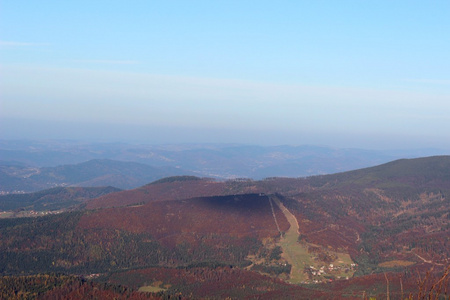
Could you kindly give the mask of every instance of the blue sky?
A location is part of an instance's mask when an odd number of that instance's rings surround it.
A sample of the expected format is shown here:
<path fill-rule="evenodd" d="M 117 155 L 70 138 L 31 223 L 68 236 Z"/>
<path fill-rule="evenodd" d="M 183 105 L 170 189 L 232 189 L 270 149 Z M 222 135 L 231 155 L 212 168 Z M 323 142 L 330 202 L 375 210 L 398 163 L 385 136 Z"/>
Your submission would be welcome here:
<path fill-rule="evenodd" d="M 450 1 L 42 1 L 0 0 L 0 138 L 64 138 L 127 141 L 153 143 L 215 142 L 265 144 L 318 144 L 345 147 L 373 148 L 436 147 L 450 149 Z"/>

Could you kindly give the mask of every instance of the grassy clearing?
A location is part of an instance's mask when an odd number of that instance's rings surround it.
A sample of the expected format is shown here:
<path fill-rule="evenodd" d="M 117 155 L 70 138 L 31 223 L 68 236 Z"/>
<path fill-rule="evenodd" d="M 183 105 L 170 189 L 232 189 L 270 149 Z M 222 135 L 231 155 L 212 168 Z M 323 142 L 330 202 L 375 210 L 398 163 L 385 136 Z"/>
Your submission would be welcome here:
<path fill-rule="evenodd" d="M 13 212 L 8 212 L 4 211 L 6 212 L 0 212 L 0 218 L 9 218 L 13 216 L 14 215 Z"/>
<path fill-rule="evenodd" d="M 152 285 L 147 286 L 143 286 L 138 289 L 138 291 L 143 292 L 147 292 L 156 293 L 161 291 L 165 291 L 167 289 L 162 287 L 163 282 L 159 281 L 156 282 L 152 283 Z"/>
<path fill-rule="evenodd" d="M 148 292 L 155 293 L 166 290 L 163 288 L 152 286 L 143 286 L 138 289 L 138 291 L 143 292 Z"/>
<path fill-rule="evenodd" d="M 287 219 L 290 225 L 289 229 L 284 235 L 281 239 L 279 243 L 283 251 L 282 257 L 292 265 L 290 277 L 289 282 L 296 284 L 299 284 L 307 281 L 309 276 L 304 272 L 304 268 L 312 263 L 311 257 L 308 252 L 307 247 L 303 244 L 298 242 L 299 234 L 298 230 L 299 228 L 298 223 L 294 215 L 287 210 L 284 206 L 277 198 L 273 199 L 278 206 L 282 211 Z"/>
<path fill-rule="evenodd" d="M 398 267 L 404 267 L 409 266 L 414 264 L 414 262 L 401 260 L 391 260 L 393 261 L 389 261 L 378 264 L 379 267 L 389 268 Z"/>
<path fill-rule="evenodd" d="M 304 268 L 313 263 L 305 245 L 298 243 L 298 234 L 292 234 L 291 232 L 287 232 L 280 242 L 280 245 L 283 251 L 282 257 L 292 265 L 289 282 L 296 284 L 299 284 L 308 280 L 308 275 L 304 273 Z"/>

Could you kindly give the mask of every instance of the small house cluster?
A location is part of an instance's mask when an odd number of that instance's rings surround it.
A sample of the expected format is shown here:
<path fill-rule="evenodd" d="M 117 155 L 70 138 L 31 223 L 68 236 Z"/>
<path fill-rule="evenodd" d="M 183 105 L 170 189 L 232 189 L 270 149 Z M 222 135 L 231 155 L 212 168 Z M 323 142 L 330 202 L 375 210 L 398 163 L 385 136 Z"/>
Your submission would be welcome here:
<path fill-rule="evenodd" d="M 311 265 L 305 268 L 306 273 L 307 273 L 310 280 L 311 281 L 307 283 L 318 283 L 326 281 L 330 282 L 337 279 L 344 279 L 348 280 L 350 274 L 347 274 L 351 272 L 356 268 L 357 264 L 353 263 L 349 265 L 335 265 L 331 263 L 328 265 L 324 265 L 316 267 Z"/>

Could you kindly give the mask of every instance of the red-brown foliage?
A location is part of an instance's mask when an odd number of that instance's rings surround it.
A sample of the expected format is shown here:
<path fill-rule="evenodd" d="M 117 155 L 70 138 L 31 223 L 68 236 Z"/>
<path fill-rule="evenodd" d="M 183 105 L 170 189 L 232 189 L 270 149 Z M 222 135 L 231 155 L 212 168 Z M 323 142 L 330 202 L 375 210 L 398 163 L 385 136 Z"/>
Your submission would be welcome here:
<path fill-rule="evenodd" d="M 116 283 L 130 281 L 134 288 L 156 282 L 162 282 L 162 285 L 170 287 L 167 294 L 180 294 L 186 298 L 201 299 L 205 298 L 226 299 L 227 297 L 235 299 L 311 299 L 326 295 L 325 293 L 311 290 L 300 286 L 292 285 L 277 279 L 262 275 L 258 273 L 237 268 L 225 267 L 217 268 L 199 268 L 181 269 L 153 268 L 129 271 L 121 273 L 116 273 L 111 276 L 109 282 Z M 296 295 L 296 297 L 290 297 L 290 295 Z"/>
<path fill-rule="evenodd" d="M 153 295 L 149 293 L 143 293 L 122 288 L 120 289 L 114 289 L 114 286 L 110 287 L 97 283 L 91 282 L 75 282 L 75 283 L 61 287 L 56 288 L 40 296 L 39 299 L 46 300 L 51 300 L 68 299 L 75 300 L 96 299 L 137 300 L 152 300 L 163 299 L 161 296 Z"/>
<path fill-rule="evenodd" d="M 124 191 L 116 193 L 113 195 L 106 195 L 88 202 L 87 207 L 89 209 L 95 209 L 105 207 L 116 207 L 130 205 L 140 203 L 145 203 L 153 201 L 157 201 L 178 200 L 199 197 L 222 195 L 225 191 L 225 183 L 205 180 L 196 180 L 194 181 L 185 181 L 169 182 L 154 184 L 150 184 L 137 189 Z"/>
<path fill-rule="evenodd" d="M 190 242 L 199 236 L 218 236 L 242 238 L 247 236 L 260 238 L 277 236 L 279 234 L 272 214 L 268 197 L 256 194 L 244 195 L 198 198 L 185 200 L 163 201 L 150 202 L 142 206 L 134 207 L 108 208 L 86 214 L 80 219 L 79 228 L 98 228 L 119 229 L 137 233 L 149 233 L 164 244 L 172 246 L 185 241 Z M 281 230 L 285 231 L 289 228 L 289 224 L 281 211 L 275 205 L 276 216 Z"/>

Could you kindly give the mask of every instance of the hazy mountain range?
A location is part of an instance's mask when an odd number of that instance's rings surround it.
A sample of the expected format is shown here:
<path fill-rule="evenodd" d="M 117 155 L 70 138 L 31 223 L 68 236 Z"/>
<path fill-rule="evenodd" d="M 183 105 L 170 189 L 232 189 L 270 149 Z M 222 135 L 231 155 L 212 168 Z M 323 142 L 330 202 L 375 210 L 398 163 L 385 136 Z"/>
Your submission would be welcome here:
<path fill-rule="evenodd" d="M 78 186 L 89 187 L 112 186 L 123 189 L 128 189 L 140 186 L 163 177 L 181 174 L 189 174 L 189 171 L 185 171 L 171 167 L 154 167 L 139 163 L 116 161 L 105 159 L 96 159 L 73 165 L 63 165 L 55 167 L 34 167 L 19 165 L 11 165 L 7 163 L 0 166 L 0 190 L 5 193 L 12 192 L 32 192 L 59 186 Z"/>
<path fill-rule="evenodd" d="M 409 158 L 447 153 L 443 150 L 433 149 L 382 151 L 355 149 L 341 149 L 317 146 L 257 146 L 220 144 L 184 145 L 167 145 L 157 146 L 145 145 L 86 143 L 67 141 L 4 141 L 0 141 L 0 190 L 4 192 L 23 191 L 30 192 L 58 186 L 113 186 L 123 189 L 134 188 L 164 177 L 178 175 L 193 175 L 221 179 L 244 178 L 261 179 L 269 177 L 300 177 L 341 172 L 380 164 L 400 158 Z"/>

